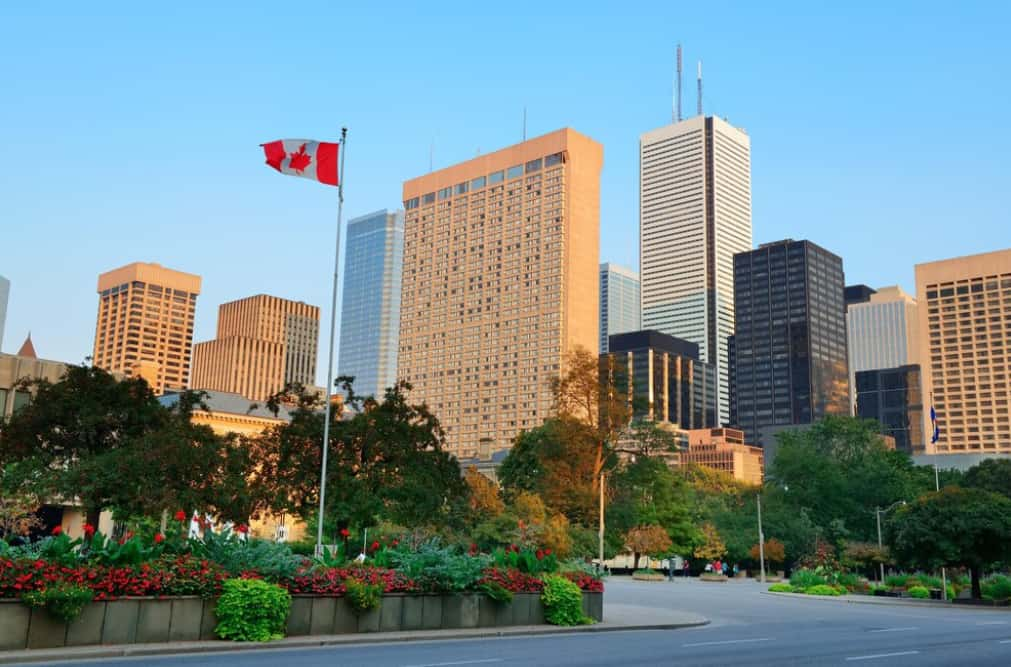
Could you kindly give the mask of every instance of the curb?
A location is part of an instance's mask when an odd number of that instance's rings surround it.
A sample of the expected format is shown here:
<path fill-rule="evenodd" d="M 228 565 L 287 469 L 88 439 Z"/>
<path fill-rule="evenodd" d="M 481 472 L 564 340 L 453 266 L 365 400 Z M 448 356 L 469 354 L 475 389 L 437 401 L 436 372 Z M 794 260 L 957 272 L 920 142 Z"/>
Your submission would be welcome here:
<path fill-rule="evenodd" d="M 496 638 L 633 631 L 669 630 L 704 626 L 710 623 L 709 618 L 699 617 L 699 621 L 661 624 L 575 626 L 571 627 L 541 626 L 495 629 L 470 632 L 448 631 L 441 633 L 385 633 L 338 635 L 286 639 L 262 644 L 256 643 L 213 641 L 194 643 L 139 644 L 97 647 L 81 647 L 0 652 L 0 666 L 44 662 L 71 661 L 132 657 L 205 654 L 233 652 L 292 650 L 347 645 L 364 645 L 400 642 L 427 642 L 451 640 Z"/>
<path fill-rule="evenodd" d="M 977 611 L 982 610 L 992 610 L 1008 612 L 1011 608 L 991 607 L 983 605 L 978 606 L 957 604 L 941 600 L 920 600 L 901 598 L 885 598 L 886 601 L 878 601 L 871 599 L 860 599 L 856 596 L 843 595 L 839 596 L 815 596 L 793 593 L 762 591 L 764 595 L 798 599 L 815 600 L 853 604 L 859 604 L 885 606 L 932 607 L 942 607 L 946 609 L 971 610 Z"/>

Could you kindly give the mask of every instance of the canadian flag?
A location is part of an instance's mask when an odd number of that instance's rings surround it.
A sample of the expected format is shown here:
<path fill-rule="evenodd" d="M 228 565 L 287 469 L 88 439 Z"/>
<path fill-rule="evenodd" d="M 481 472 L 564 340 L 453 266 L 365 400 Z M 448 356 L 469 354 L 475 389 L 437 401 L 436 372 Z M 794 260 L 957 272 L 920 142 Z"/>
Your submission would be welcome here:
<path fill-rule="evenodd" d="M 267 164 L 282 173 L 312 179 L 324 184 L 335 186 L 339 184 L 338 163 L 338 154 L 339 144 L 302 139 L 284 139 L 262 144 Z"/>

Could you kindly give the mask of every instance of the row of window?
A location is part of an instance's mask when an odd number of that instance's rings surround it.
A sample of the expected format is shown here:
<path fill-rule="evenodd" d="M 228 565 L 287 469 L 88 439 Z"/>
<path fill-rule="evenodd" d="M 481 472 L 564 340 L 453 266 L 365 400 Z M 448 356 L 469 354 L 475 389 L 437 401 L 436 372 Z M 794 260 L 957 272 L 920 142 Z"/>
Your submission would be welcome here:
<path fill-rule="evenodd" d="M 405 209 L 410 210 L 416 209 L 421 205 L 432 205 L 436 200 L 443 201 L 455 195 L 462 195 L 472 190 L 476 190 L 508 180 L 519 178 L 526 174 L 564 163 L 564 153 L 556 153 L 542 158 L 537 159 L 483 176 L 442 189 L 437 192 L 428 193 L 420 197 L 414 197 L 404 202 Z"/>

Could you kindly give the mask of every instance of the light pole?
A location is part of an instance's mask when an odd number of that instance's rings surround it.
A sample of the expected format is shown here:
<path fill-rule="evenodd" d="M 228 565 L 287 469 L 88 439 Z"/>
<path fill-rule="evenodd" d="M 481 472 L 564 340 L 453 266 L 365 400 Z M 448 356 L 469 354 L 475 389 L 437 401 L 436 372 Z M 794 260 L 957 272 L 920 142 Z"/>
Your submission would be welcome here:
<path fill-rule="evenodd" d="M 881 525 L 881 515 L 890 511 L 900 505 L 905 505 L 906 501 L 898 501 L 887 508 L 883 510 L 879 507 L 876 508 L 875 512 L 877 523 L 877 532 L 879 551 L 879 558 L 883 553 L 883 547 Z M 880 573 L 879 583 L 883 583 L 884 575 L 884 564 L 883 560 L 879 562 L 879 575 Z"/>
<path fill-rule="evenodd" d="M 599 495 L 599 525 L 598 529 L 599 571 L 604 572 L 604 544 L 605 526 L 604 503 L 604 497 L 605 474 L 602 470 L 600 474 Z"/>
<path fill-rule="evenodd" d="M 756 495 L 757 501 L 757 513 L 758 519 L 759 541 L 760 563 L 760 580 L 763 585 L 766 581 L 766 577 L 764 553 L 764 536 L 762 524 L 761 507 L 761 495 L 760 493 Z"/>
<path fill-rule="evenodd" d="M 946 577 L 946 570 L 943 566 L 941 569 L 942 581 L 942 600 L 948 601 Z M 940 489 L 939 484 L 939 473 L 936 458 L 936 452 L 935 454 L 934 468 L 935 476 L 935 491 L 939 492 Z"/>

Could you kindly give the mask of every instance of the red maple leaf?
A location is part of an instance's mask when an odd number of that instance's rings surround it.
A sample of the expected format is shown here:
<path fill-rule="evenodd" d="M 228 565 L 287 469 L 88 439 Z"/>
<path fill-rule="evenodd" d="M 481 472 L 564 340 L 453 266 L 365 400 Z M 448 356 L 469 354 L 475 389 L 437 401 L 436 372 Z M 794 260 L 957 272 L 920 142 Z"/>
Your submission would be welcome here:
<path fill-rule="evenodd" d="M 297 152 L 291 153 L 289 154 L 290 160 L 289 168 L 301 173 L 312 162 L 312 155 L 305 153 L 306 145 L 304 142 Z"/>

